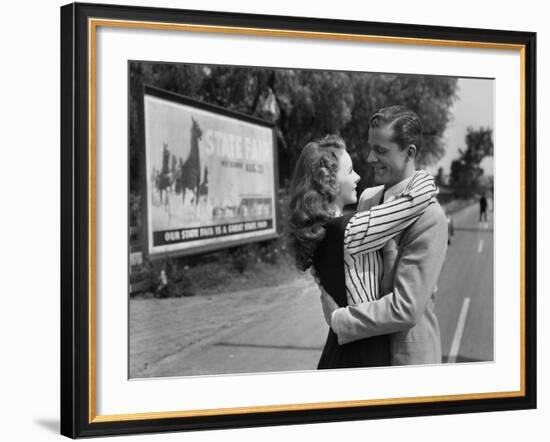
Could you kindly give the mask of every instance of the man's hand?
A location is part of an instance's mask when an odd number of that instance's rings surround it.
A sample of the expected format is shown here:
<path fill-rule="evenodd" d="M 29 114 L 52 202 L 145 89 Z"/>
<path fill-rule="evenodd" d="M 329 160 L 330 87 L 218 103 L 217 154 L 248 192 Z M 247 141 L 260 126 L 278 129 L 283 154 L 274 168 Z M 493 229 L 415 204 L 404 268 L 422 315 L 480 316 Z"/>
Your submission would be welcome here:
<path fill-rule="evenodd" d="M 333 298 L 321 287 L 321 301 L 324 317 L 326 322 L 329 327 L 331 327 L 332 314 L 335 310 L 339 308 Z"/>

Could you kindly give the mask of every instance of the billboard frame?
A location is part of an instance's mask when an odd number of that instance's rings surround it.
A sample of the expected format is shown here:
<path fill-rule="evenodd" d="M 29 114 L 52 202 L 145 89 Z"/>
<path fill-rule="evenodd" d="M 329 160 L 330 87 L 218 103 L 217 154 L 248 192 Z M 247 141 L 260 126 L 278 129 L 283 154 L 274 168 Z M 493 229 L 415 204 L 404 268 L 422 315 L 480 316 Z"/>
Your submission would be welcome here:
<path fill-rule="evenodd" d="M 186 256 L 197 255 L 248 244 L 276 239 L 281 235 L 282 227 L 280 218 L 279 195 L 279 170 L 277 137 L 275 129 L 276 125 L 269 121 L 212 104 L 197 100 L 188 96 L 176 93 L 147 84 L 143 84 L 137 104 L 138 109 L 139 133 L 138 142 L 140 170 L 139 191 L 141 198 L 141 212 L 140 241 L 142 252 L 150 261 Z M 149 225 L 147 195 L 149 191 L 147 184 L 147 168 L 145 138 L 145 95 L 147 95 L 210 112 L 267 128 L 271 130 L 273 145 L 273 180 L 275 204 L 274 219 L 274 226 L 275 232 L 270 232 L 263 235 L 257 235 L 249 238 L 223 241 L 221 245 L 215 241 L 206 245 L 192 246 L 184 249 L 152 253 L 149 249 Z M 130 149 L 130 136 L 128 136 L 128 153 Z M 129 60 L 128 65 L 133 62 L 140 62 L 137 60 Z M 128 91 L 128 106 L 130 106 L 130 95 Z M 128 190 L 131 184 L 128 180 Z M 128 123 L 128 132 L 131 127 Z"/>

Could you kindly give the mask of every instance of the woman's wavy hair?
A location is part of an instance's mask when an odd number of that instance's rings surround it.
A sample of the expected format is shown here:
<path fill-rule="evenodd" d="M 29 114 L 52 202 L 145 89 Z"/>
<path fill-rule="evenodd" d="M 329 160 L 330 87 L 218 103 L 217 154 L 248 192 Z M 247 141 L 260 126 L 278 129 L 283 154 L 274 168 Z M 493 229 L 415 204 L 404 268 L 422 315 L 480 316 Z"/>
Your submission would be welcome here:
<path fill-rule="evenodd" d="M 306 271 L 311 265 L 314 252 L 319 242 L 324 238 L 326 222 L 333 216 L 332 206 L 339 191 L 336 178 L 338 167 L 339 157 L 347 148 L 342 138 L 336 135 L 328 135 L 320 139 L 310 142 L 303 149 L 295 166 L 292 178 L 290 192 L 288 235 L 296 266 L 299 270 Z"/>

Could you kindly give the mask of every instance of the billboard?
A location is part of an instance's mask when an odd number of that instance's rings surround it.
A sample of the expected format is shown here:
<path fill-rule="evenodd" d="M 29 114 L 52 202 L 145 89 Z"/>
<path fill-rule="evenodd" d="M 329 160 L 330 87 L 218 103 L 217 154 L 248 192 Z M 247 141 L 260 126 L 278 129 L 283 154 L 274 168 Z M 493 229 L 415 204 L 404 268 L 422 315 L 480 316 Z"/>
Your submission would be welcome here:
<path fill-rule="evenodd" d="M 149 256 L 186 254 L 223 248 L 254 241 L 277 237 L 277 167 L 274 131 L 270 123 L 151 87 L 144 87 L 142 115 L 145 174 L 145 224 L 147 248 Z"/>

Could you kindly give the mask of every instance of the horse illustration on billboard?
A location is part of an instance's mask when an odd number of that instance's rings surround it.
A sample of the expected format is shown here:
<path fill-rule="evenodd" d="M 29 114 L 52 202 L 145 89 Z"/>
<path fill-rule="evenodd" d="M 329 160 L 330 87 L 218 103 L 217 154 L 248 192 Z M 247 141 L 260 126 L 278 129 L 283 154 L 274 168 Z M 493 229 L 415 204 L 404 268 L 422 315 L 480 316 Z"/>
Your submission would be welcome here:
<path fill-rule="evenodd" d="M 208 169 L 205 165 L 202 181 L 201 177 L 201 166 L 199 145 L 203 132 L 197 121 L 192 117 L 192 122 L 190 132 L 188 156 L 184 158 L 171 153 L 168 143 L 163 142 L 162 157 L 160 170 L 153 169 L 152 175 L 154 186 L 157 192 L 159 204 L 167 215 L 168 224 L 172 221 L 173 209 L 182 215 L 186 208 L 191 208 L 194 218 L 198 216 L 199 204 L 202 200 L 205 204 L 208 197 Z M 171 198 L 181 194 L 180 204 Z"/>
<path fill-rule="evenodd" d="M 192 125 L 190 133 L 190 153 L 187 159 L 184 162 L 180 157 L 179 164 L 178 174 L 176 182 L 176 193 L 182 192 L 182 199 L 185 204 L 186 198 L 186 193 L 188 190 L 192 191 L 192 200 L 197 208 L 199 200 L 199 195 L 201 168 L 199 150 L 199 141 L 201 140 L 203 132 L 201 128 L 194 118 L 192 118 Z"/>
<path fill-rule="evenodd" d="M 155 179 L 155 187 L 157 188 L 159 195 L 159 199 L 165 210 L 170 214 L 169 201 L 169 197 L 168 192 L 172 185 L 173 180 L 173 176 L 172 171 L 170 168 L 170 162 L 171 154 L 168 148 L 167 143 L 163 143 L 162 161 L 161 170 L 156 174 Z"/>

